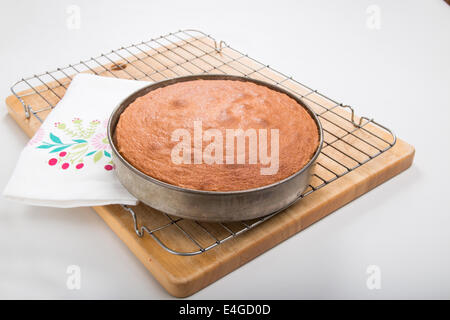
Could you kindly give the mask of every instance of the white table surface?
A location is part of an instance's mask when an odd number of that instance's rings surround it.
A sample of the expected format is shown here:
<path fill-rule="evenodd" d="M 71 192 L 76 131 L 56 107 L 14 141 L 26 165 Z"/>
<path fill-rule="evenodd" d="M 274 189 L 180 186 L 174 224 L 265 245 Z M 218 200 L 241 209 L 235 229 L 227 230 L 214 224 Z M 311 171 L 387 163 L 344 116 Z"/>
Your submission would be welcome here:
<path fill-rule="evenodd" d="M 231 0 L 218 3 L 214 1 L 21 1 L 0 2 L 1 57 L 0 93 L 2 97 L 8 96 L 10 86 L 20 78 L 68 64 L 128 44 L 186 28 L 200 29 L 342 102 L 355 106 L 358 114 L 370 116 L 394 129 L 398 136 L 416 147 L 416 159 L 410 169 L 363 196 L 192 296 L 197 299 L 264 298 L 450 298 L 450 211 L 449 207 L 450 69 L 450 6 L 441 0 L 403 1 L 374 0 L 370 1 L 261 1 L 250 3 Z M 0 198 L 0 298 L 113 298 L 164 299 L 170 297 L 138 260 L 91 208 L 61 209 L 25 206 Z M 27 138 L 8 115 L 3 101 L 0 113 L 0 190 L 4 189 Z M 70 264 L 81 267 L 81 290 L 68 290 L 66 269 Z M 369 290 L 366 284 L 368 265 L 377 265 L 381 273 L 381 289 Z M 67 7 L 72 4 L 80 6 L 80 29 L 71 30 L 66 27 Z M 369 28 L 366 22 L 371 17 L 370 4 L 380 11 L 380 29 Z"/>

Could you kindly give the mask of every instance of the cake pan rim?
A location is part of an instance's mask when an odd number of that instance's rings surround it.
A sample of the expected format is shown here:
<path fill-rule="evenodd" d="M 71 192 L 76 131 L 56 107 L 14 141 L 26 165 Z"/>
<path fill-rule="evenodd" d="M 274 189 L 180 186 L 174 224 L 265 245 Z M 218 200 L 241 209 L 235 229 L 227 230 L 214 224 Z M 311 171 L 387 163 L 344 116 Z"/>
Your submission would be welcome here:
<path fill-rule="evenodd" d="M 293 94 L 286 90 L 276 85 L 261 80 L 232 75 L 216 74 L 197 74 L 172 78 L 152 83 L 135 91 L 122 100 L 113 110 L 109 118 L 107 126 L 107 137 L 114 155 L 127 168 L 147 181 L 169 188 L 176 191 L 183 192 L 210 195 L 231 195 L 252 193 L 273 188 L 292 179 L 306 171 L 314 164 L 321 151 L 323 144 L 323 131 L 321 123 L 316 113 L 306 104 Z M 119 117 L 130 104 L 138 98 L 154 90 L 180 82 L 191 81 L 196 80 L 225 80 L 251 82 L 285 94 L 294 100 L 310 114 L 316 124 L 319 135 L 319 143 L 314 154 L 306 165 L 296 172 L 289 176 L 283 179 L 273 183 L 255 188 L 239 190 L 222 191 L 202 190 L 187 188 L 182 187 L 165 182 L 146 174 L 135 167 L 124 158 L 117 149 L 114 142 L 113 135 L 116 128 Z M 113 125 L 112 121 L 117 116 L 117 122 Z M 132 100 L 125 107 L 123 106 L 128 100 Z M 120 111 L 120 114 L 116 114 Z"/>

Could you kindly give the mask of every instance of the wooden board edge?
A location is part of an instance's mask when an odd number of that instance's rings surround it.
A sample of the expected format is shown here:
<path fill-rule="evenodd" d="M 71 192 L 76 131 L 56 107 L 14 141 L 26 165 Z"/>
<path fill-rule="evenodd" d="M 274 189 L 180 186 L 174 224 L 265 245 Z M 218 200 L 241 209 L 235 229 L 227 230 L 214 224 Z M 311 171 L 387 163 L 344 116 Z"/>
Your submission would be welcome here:
<path fill-rule="evenodd" d="M 27 136 L 31 138 L 34 134 L 34 133 L 29 125 L 30 119 L 26 119 L 25 112 L 21 113 L 20 114 L 15 111 L 15 108 L 18 108 L 18 104 L 22 105 L 21 104 L 20 101 L 13 95 L 6 97 L 5 101 L 8 112 L 10 115 L 20 127 L 26 134 Z"/>
<path fill-rule="evenodd" d="M 329 200 L 327 205 L 313 210 L 306 215 L 299 215 L 291 208 L 287 210 L 288 217 L 279 215 L 272 218 L 251 231 L 260 231 L 255 245 L 255 240 L 249 241 L 244 241 L 255 234 L 245 233 L 236 238 L 225 243 L 212 250 L 220 250 L 221 254 L 225 252 L 220 264 L 212 264 L 206 269 L 186 275 L 179 276 L 171 272 L 158 262 L 161 256 L 168 256 L 172 261 L 177 260 L 181 265 L 186 262 L 190 264 L 195 263 L 195 259 L 205 259 L 210 252 L 197 256 L 188 257 L 180 256 L 175 256 L 165 251 L 155 242 L 150 252 L 145 250 L 139 245 L 140 238 L 115 220 L 110 218 L 110 214 L 105 207 L 94 207 L 96 211 L 170 294 L 178 298 L 188 297 L 233 271 L 285 240 L 325 217 L 341 207 L 409 168 L 413 162 L 415 151 L 412 146 L 399 139 L 394 147 L 390 150 L 369 162 L 372 167 L 377 167 L 377 161 L 380 165 L 376 174 L 383 178 L 373 179 L 369 177 L 362 177 L 356 184 L 343 189 L 334 195 L 333 201 Z M 317 202 L 317 198 L 330 191 L 332 183 L 316 191 L 302 201 L 312 203 Z M 400 146 L 406 151 L 399 157 L 390 162 L 388 166 L 382 165 L 383 157 L 388 158 L 390 152 L 394 153 Z M 347 185 L 345 179 L 351 179 L 353 175 L 358 175 L 358 169 L 333 182 L 336 191 L 336 184 Z M 130 228 L 132 223 L 130 216 Z"/>
<path fill-rule="evenodd" d="M 214 265 L 208 270 L 202 270 L 202 276 L 198 273 L 194 274 L 189 278 L 178 279 L 170 284 L 176 286 L 175 290 L 166 288 L 169 293 L 177 297 L 187 297 L 209 285 L 287 239 L 301 231 L 357 198 L 390 179 L 407 169 L 412 165 L 415 153 L 414 147 L 399 139 L 396 146 L 406 147 L 407 151 L 403 156 L 396 159 L 387 166 L 380 167 L 378 174 L 383 175 L 381 179 L 373 179 L 372 184 L 369 178 L 363 179 L 356 184 L 336 194 L 333 201 L 329 200 L 327 205 L 309 212 L 309 214 L 304 216 L 297 214 L 292 207 L 286 210 L 288 217 L 280 215 L 275 216 L 258 227 L 261 235 L 258 239 L 256 246 L 254 241 L 244 241 L 245 237 L 250 237 L 250 233 L 245 233 L 239 236 L 240 243 L 238 248 L 239 254 L 229 254 L 226 261 L 221 261 L 221 266 Z M 331 189 L 332 183 L 318 190 L 302 200 L 304 202 L 319 203 L 315 200 Z M 333 189 L 337 189 L 336 184 L 340 184 L 345 185 L 345 178 L 349 179 L 354 175 L 358 174 L 358 169 L 333 182 L 336 183 Z M 388 157 L 389 153 L 395 146 L 393 148 L 377 158 L 373 159 L 372 166 L 383 161 L 382 156 Z M 232 245 L 232 242 L 221 244 L 223 246 Z M 313 214 L 319 214 L 319 218 Z M 171 274 L 170 278 L 175 277 Z"/>
<path fill-rule="evenodd" d="M 180 280 L 172 276 L 172 274 L 161 265 L 156 257 L 166 254 L 171 255 L 170 253 L 166 252 L 152 239 L 151 246 L 151 250 L 145 250 L 143 246 L 141 245 L 142 239 L 136 235 L 132 226 L 132 220 L 130 215 L 129 223 L 125 226 L 119 222 L 119 220 L 111 218 L 111 206 L 95 206 L 97 207 L 92 207 L 96 212 L 112 230 L 125 244 L 145 267 L 154 277 L 166 291 L 175 296 L 179 289 L 180 285 Z M 150 237 L 147 233 L 144 237 Z M 122 208 L 118 208 L 118 210 L 123 210 Z"/>

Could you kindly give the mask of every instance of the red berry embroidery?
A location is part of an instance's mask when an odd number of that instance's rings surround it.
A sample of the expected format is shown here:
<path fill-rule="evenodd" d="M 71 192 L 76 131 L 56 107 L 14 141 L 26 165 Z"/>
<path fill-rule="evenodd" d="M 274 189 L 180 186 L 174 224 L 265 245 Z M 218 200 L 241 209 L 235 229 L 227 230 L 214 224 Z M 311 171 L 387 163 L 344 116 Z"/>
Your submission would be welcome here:
<path fill-rule="evenodd" d="M 106 134 L 106 125 L 99 128 L 100 123 L 107 124 L 107 121 L 101 121 L 97 119 L 87 122 L 77 117 L 72 119 L 72 123 L 54 122 L 54 127 L 60 131 L 56 134 L 50 132 L 48 136 L 48 141 L 42 141 L 43 137 L 41 137 L 41 144 L 36 147 L 39 149 L 44 149 L 54 157 L 48 160 L 49 166 L 57 166 L 63 170 L 72 169 L 80 170 L 84 168 L 85 161 L 88 157 L 95 163 L 101 163 L 102 158 L 104 169 L 111 172 L 115 167 L 111 160 L 110 146 Z M 102 133 L 97 131 L 102 129 Z"/>

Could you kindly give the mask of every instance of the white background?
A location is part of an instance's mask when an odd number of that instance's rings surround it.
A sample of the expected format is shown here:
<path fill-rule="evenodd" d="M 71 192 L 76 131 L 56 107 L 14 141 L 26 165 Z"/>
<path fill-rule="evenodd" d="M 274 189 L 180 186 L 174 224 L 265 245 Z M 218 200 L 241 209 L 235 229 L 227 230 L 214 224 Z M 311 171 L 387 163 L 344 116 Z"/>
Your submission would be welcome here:
<path fill-rule="evenodd" d="M 359 114 L 369 116 L 394 129 L 398 136 L 416 147 L 416 157 L 412 168 L 365 195 L 194 295 L 196 299 L 211 298 L 450 298 L 450 212 L 449 208 L 450 68 L 450 6 L 441 0 L 403 1 L 316 1 L 113 1 L 15 1 L 1 1 L 0 8 L 0 92 L 2 97 L 8 96 L 10 86 L 22 77 L 63 66 L 115 48 L 185 28 L 199 29 L 325 93 L 337 100 L 354 106 Z M 119 239 L 90 208 L 56 209 L 25 206 L 0 198 L 0 298 L 171 298 Z M 4 188 L 27 138 L 8 115 L 3 102 L 0 111 L 0 190 Z M 81 290 L 70 291 L 66 287 L 66 267 L 73 264 L 81 266 Z M 68 30 L 66 7 L 75 3 L 81 8 L 81 29 Z M 369 290 L 366 285 L 368 265 L 379 265 L 381 272 L 381 290 Z M 366 27 L 368 5 L 377 5 L 381 11 L 381 29 L 375 30 Z"/>

